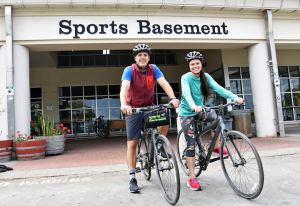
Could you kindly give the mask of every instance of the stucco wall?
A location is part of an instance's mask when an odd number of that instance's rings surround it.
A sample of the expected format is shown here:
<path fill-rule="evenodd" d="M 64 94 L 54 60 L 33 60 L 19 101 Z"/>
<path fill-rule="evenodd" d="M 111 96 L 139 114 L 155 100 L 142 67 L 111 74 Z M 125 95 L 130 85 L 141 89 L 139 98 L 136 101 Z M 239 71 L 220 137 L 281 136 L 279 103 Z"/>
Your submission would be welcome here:
<path fill-rule="evenodd" d="M 222 50 L 222 58 L 224 66 L 224 67 L 233 66 L 248 66 L 248 54 L 247 49 L 241 49 L 239 50 Z"/>
<path fill-rule="evenodd" d="M 290 66 L 296 65 L 300 65 L 300 50 L 277 50 L 277 57 L 278 65 L 292 65 Z"/>

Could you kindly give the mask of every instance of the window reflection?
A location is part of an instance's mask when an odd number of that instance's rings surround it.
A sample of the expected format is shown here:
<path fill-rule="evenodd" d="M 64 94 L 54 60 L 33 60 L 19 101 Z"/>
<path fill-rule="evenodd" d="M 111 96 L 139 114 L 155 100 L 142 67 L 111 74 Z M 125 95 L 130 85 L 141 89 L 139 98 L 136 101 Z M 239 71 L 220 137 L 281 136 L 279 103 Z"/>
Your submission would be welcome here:
<path fill-rule="evenodd" d="M 299 108 L 295 108 L 296 120 L 300 120 L 300 108 L 298 107 Z"/>
<path fill-rule="evenodd" d="M 290 91 L 289 80 L 290 79 L 280 79 L 280 91 L 282 92 L 286 92 Z"/>
<path fill-rule="evenodd" d="M 85 120 L 91 120 L 96 118 L 96 110 L 94 109 L 86 109 L 85 112 Z"/>
<path fill-rule="evenodd" d="M 87 108 L 95 108 L 96 106 L 96 101 L 94 97 L 85 97 L 84 102 L 84 107 Z"/>
<path fill-rule="evenodd" d="M 111 108 L 110 111 L 110 119 L 121 119 L 121 115 L 120 108 Z"/>
<path fill-rule="evenodd" d="M 286 108 L 288 109 L 283 109 L 283 114 L 285 122 L 286 121 L 290 121 L 294 119 L 293 116 L 293 112 L 292 108 Z"/>
<path fill-rule="evenodd" d="M 284 93 L 282 94 L 281 95 L 282 103 L 282 107 L 285 107 L 292 106 L 292 102 L 291 95 L 290 93 Z"/>
<path fill-rule="evenodd" d="M 289 68 L 291 78 L 292 77 L 300 77 L 299 68 L 299 66 L 290 66 Z"/>
<path fill-rule="evenodd" d="M 240 68 L 238 67 L 230 67 L 229 69 L 228 67 L 229 78 L 232 79 L 241 79 L 240 70 Z"/>
<path fill-rule="evenodd" d="M 243 93 L 247 94 L 251 94 L 252 92 L 251 88 L 251 84 L 250 80 L 242 80 L 243 84 L 243 91 L 244 89 Z"/>
<path fill-rule="evenodd" d="M 97 103 L 98 107 L 108 107 L 109 103 L 108 105 L 108 98 L 106 97 L 97 97 Z"/>
<path fill-rule="evenodd" d="M 99 115 L 103 115 L 105 120 L 114 119 L 123 119 L 120 109 L 120 101 L 119 97 L 120 89 L 120 85 L 100 85 L 98 86 L 80 86 L 60 87 L 59 90 L 60 95 L 59 100 L 59 113 L 60 121 L 70 124 L 70 129 L 72 129 L 73 133 L 78 134 L 76 133 L 90 132 L 90 125 Z M 158 94 L 161 103 L 168 103 L 168 98 L 163 91 L 161 94 Z M 176 82 L 171 85 L 175 88 L 175 91 L 179 90 L 179 86 Z M 172 118 L 176 118 L 176 114 L 175 111 Z M 176 92 L 176 96 L 179 97 L 180 93 Z M 39 101 L 34 101 L 37 103 Z"/>
<path fill-rule="evenodd" d="M 240 80 L 230 80 L 230 88 L 231 92 L 233 92 L 235 94 L 240 94 L 242 93 L 241 82 Z"/>
<path fill-rule="evenodd" d="M 295 93 L 294 92 L 293 97 L 294 106 L 300 106 L 300 93 Z"/>
<path fill-rule="evenodd" d="M 291 81 L 291 87 L 293 92 L 300 92 L 300 79 L 298 78 L 292 78 Z"/>
<path fill-rule="evenodd" d="M 245 103 L 245 109 L 252 109 L 253 107 L 253 99 L 252 95 L 244 95 Z"/>
<path fill-rule="evenodd" d="M 72 109 L 78 109 L 83 108 L 83 101 L 82 97 L 80 98 L 73 98 L 71 101 L 72 105 Z"/>
<path fill-rule="evenodd" d="M 247 67 L 241 67 L 242 78 L 244 79 L 249 78 L 250 78 L 249 68 Z"/>
<path fill-rule="evenodd" d="M 286 66 L 279 66 L 278 68 L 278 72 L 280 77 L 289 77 L 288 72 L 288 67 Z"/>
<path fill-rule="evenodd" d="M 121 106 L 119 97 L 115 96 L 116 97 L 109 98 L 109 106 L 112 107 L 116 107 L 120 108 L 120 106 Z"/>

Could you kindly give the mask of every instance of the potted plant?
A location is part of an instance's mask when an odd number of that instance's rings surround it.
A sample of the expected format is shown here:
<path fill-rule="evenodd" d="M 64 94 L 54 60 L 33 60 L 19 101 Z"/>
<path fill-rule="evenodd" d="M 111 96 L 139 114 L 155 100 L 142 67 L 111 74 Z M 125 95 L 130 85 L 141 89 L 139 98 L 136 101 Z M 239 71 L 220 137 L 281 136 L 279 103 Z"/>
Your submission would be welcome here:
<path fill-rule="evenodd" d="M 54 123 L 54 120 L 50 121 L 48 117 L 47 119 L 42 115 L 40 115 L 37 119 L 37 121 L 32 123 L 32 131 L 33 135 L 38 136 L 41 138 L 46 140 L 46 155 L 50 155 L 59 154 L 63 153 L 65 148 L 66 136 L 67 133 L 70 133 L 70 130 L 61 123 Z"/>
<path fill-rule="evenodd" d="M 16 158 L 19 160 L 27 160 L 40 159 L 45 157 L 45 153 L 46 143 L 45 139 L 42 139 L 38 137 L 35 137 L 29 136 L 20 132 L 21 131 L 17 131 L 15 137 L 14 147 L 16 152 Z"/>
<path fill-rule="evenodd" d="M 12 153 L 13 141 L 9 139 L 5 139 L 7 140 L 0 140 L 0 162 L 4 162 L 12 160 L 11 159 Z M 1 130 L 0 133 L 0 137 L 1 139 L 2 132 Z"/>

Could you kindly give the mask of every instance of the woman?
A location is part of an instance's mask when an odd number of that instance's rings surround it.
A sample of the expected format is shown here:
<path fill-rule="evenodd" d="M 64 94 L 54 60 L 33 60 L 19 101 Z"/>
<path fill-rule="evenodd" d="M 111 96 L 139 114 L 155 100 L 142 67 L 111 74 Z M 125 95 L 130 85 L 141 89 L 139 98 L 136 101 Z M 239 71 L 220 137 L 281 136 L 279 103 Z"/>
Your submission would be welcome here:
<path fill-rule="evenodd" d="M 200 114 L 201 119 L 204 121 L 214 121 L 217 117 L 215 110 L 207 113 L 202 112 L 202 107 L 204 103 L 208 98 L 210 93 L 210 89 L 214 90 L 217 93 L 221 96 L 225 98 L 230 99 L 241 105 L 245 101 L 236 95 L 220 86 L 210 75 L 204 72 L 203 68 L 206 64 L 203 56 L 200 52 L 192 51 L 187 54 L 185 58 L 188 64 L 190 71 L 182 76 L 181 81 L 182 92 L 182 96 L 181 103 L 179 109 L 179 114 L 181 123 L 185 138 L 187 142 L 187 148 L 185 154 L 190 175 L 187 183 L 188 187 L 192 190 L 200 190 L 201 186 L 198 180 L 195 176 L 195 148 L 196 142 L 194 132 L 194 123 L 196 115 Z M 220 151 L 218 146 L 214 151 L 219 153 Z M 223 151 L 224 154 L 228 153 L 227 151 Z"/>

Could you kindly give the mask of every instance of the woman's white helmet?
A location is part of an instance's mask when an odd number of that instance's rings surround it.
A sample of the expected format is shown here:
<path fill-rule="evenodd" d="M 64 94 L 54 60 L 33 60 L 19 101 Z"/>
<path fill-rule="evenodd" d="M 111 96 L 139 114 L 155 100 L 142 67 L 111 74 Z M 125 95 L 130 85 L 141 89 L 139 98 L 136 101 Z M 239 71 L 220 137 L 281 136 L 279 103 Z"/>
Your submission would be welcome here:
<path fill-rule="evenodd" d="M 186 56 L 185 59 L 188 64 L 191 60 L 195 59 L 199 59 L 201 61 L 202 65 L 202 66 L 206 66 L 206 64 L 205 60 L 203 56 L 200 52 L 195 51 L 191 51 L 193 52 L 189 52 Z"/>

